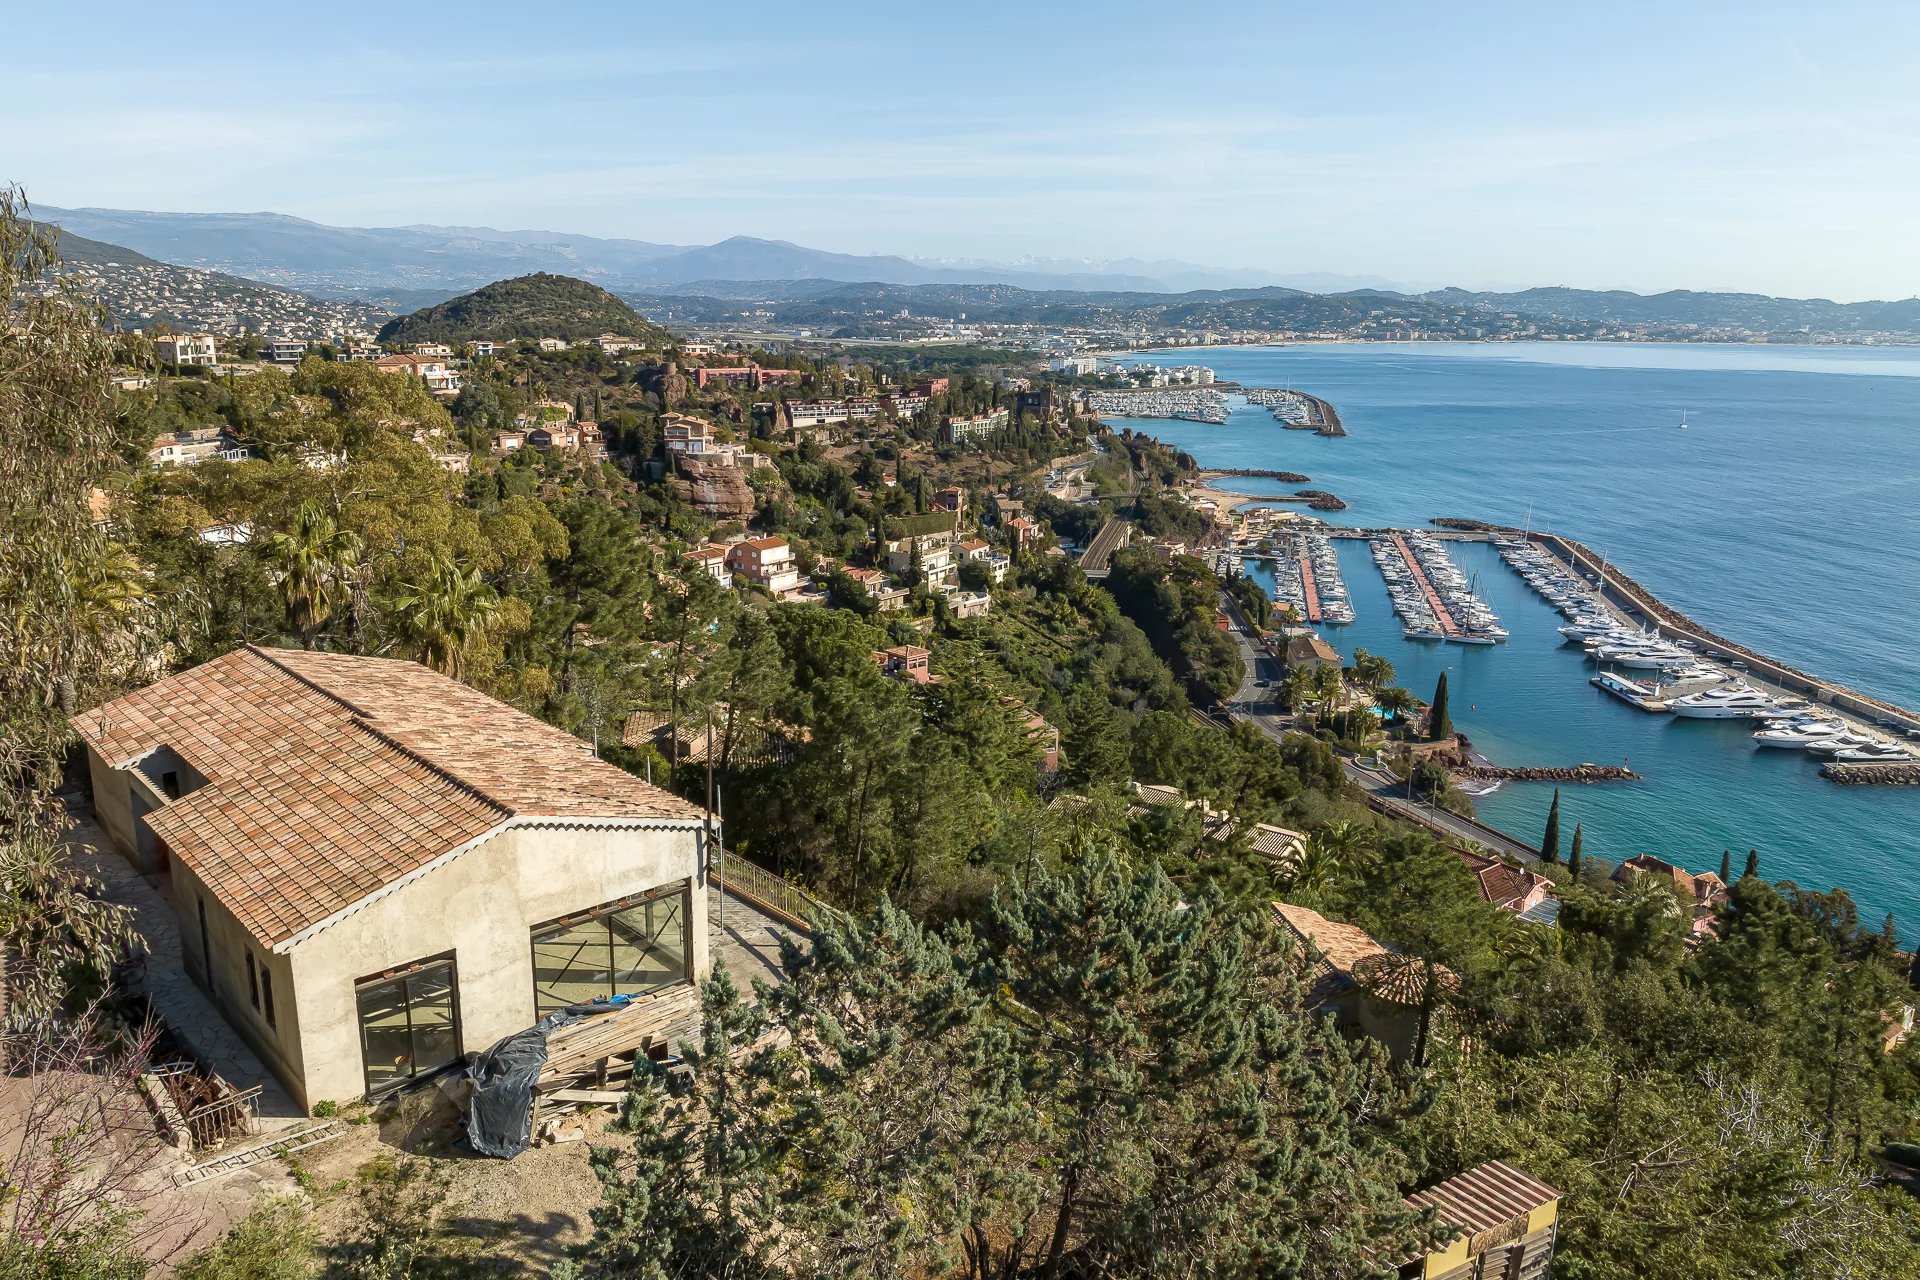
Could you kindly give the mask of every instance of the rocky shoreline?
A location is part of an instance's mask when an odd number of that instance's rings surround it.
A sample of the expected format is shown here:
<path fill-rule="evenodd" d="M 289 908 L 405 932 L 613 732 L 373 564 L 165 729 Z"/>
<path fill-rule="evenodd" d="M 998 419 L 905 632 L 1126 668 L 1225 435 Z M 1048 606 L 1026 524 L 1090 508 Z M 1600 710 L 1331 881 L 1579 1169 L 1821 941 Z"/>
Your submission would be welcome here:
<path fill-rule="evenodd" d="M 1314 510 L 1339 511 L 1348 509 L 1348 504 L 1333 494 L 1322 490 L 1312 489 L 1299 489 L 1294 496 L 1307 500 L 1308 507 Z"/>

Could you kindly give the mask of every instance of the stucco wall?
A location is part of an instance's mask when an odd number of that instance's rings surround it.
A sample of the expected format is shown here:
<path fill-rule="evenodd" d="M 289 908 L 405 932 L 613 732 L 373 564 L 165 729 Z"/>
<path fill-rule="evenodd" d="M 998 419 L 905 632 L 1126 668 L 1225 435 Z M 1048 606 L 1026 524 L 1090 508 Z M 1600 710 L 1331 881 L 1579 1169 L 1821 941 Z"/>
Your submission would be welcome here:
<path fill-rule="evenodd" d="M 427 957 L 453 952 L 462 1052 L 478 1052 L 535 1021 L 530 926 L 685 878 L 692 882 L 692 968 L 697 976 L 709 969 L 702 835 L 691 829 L 626 829 L 555 826 L 512 827 L 291 947 L 291 997 L 297 1000 L 305 1073 L 295 1092 L 307 1104 L 360 1097 L 366 1089 L 354 988 L 357 980 Z"/>
<path fill-rule="evenodd" d="M 274 954 L 256 940 L 184 864 L 175 858 L 170 865 L 170 891 L 179 927 L 182 961 L 189 974 L 210 994 L 227 1021 L 303 1105 L 312 1105 L 301 1089 L 302 1061 L 300 1030 L 294 990 L 295 977 L 289 957 Z M 246 957 L 251 953 L 257 968 L 270 975 L 274 1014 L 273 1025 L 266 1021 L 264 991 L 260 1010 L 253 1008 L 246 970 Z M 211 976 L 204 969 L 198 905 L 204 901 L 213 962 Z"/>
<path fill-rule="evenodd" d="M 100 825 L 120 851 L 131 860 L 135 860 L 135 840 L 132 824 L 131 784 L 127 774 L 109 767 L 90 746 L 87 750 L 94 813 Z"/>

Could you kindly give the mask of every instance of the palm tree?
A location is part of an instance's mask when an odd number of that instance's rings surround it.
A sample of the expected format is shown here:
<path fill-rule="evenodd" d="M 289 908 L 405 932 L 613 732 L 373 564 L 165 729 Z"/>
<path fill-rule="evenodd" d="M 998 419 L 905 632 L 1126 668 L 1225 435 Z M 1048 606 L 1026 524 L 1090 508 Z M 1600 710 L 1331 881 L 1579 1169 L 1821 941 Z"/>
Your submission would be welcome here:
<path fill-rule="evenodd" d="M 404 585 L 404 593 L 394 601 L 395 618 L 405 638 L 423 663 L 455 679 L 465 679 L 465 663 L 470 644 L 488 631 L 500 606 L 499 597 L 475 569 L 464 568 L 452 560 L 435 557 L 423 582 Z"/>
<path fill-rule="evenodd" d="M 1337 856 L 1318 832 L 1308 837 L 1292 869 L 1292 873 L 1287 887 L 1289 895 L 1295 899 L 1304 898 L 1316 903 L 1324 902 L 1325 896 L 1340 872 Z"/>
<path fill-rule="evenodd" d="M 1393 719 L 1401 719 L 1411 712 L 1415 704 L 1413 697 L 1408 690 L 1398 686 L 1388 686 L 1379 690 L 1376 695 L 1376 703 Z"/>
<path fill-rule="evenodd" d="M 317 503 L 307 502 L 298 507 L 290 530 L 273 534 L 266 545 L 266 559 L 277 576 L 291 627 L 299 634 L 304 648 L 313 649 L 318 632 L 350 591 L 352 571 L 357 561 L 360 540 L 353 532 L 339 528 L 331 517 Z"/>

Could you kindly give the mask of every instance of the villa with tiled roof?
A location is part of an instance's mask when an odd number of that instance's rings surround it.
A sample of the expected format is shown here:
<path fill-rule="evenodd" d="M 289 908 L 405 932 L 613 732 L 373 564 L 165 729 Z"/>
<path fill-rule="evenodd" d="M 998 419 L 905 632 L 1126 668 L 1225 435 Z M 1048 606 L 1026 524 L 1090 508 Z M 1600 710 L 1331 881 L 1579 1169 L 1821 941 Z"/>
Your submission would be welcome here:
<path fill-rule="evenodd" d="M 602 996 L 638 996 L 696 980 L 707 971 L 705 906 L 708 827 L 704 810 L 596 758 L 586 743 L 420 665 L 395 660 L 249 646 L 74 717 L 88 753 L 95 813 L 119 849 L 171 893 L 189 973 L 302 1104 L 362 1097 L 445 1068 L 556 1008 Z"/>

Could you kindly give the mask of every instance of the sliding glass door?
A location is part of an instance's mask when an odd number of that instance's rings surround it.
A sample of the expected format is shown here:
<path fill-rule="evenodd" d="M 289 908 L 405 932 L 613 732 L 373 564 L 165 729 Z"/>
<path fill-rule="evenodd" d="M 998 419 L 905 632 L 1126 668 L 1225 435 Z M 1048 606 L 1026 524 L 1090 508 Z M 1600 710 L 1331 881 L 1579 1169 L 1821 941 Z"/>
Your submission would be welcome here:
<path fill-rule="evenodd" d="M 570 1005 L 617 995 L 638 995 L 685 980 L 688 975 L 688 881 L 679 881 L 640 897 L 607 904 L 535 928 L 531 933 L 537 1017 Z"/>
<path fill-rule="evenodd" d="M 368 1092 L 373 1094 L 447 1067 L 460 1057 L 457 1002 L 453 963 L 450 957 L 427 961 L 359 983 L 356 992 Z"/>

